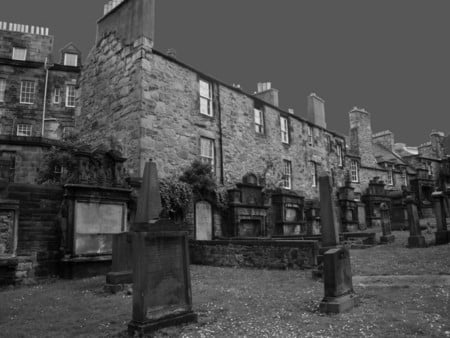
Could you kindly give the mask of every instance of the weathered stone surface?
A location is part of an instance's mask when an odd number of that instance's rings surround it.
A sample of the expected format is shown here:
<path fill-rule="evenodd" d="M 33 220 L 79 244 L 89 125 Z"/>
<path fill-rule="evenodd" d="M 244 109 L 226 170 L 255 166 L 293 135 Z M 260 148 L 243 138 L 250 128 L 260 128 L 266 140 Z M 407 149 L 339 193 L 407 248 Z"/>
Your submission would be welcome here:
<path fill-rule="evenodd" d="M 407 208 L 408 216 L 408 221 L 410 233 L 410 237 L 408 239 L 408 247 L 414 248 L 417 247 L 425 247 L 426 245 L 425 238 L 421 234 L 419 219 L 416 203 L 410 195 L 406 199 Z"/>
<path fill-rule="evenodd" d="M 335 202 L 333 198 L 333 191 L 330 177 L 327 175 L 321 175 L 319 179 L 320 193 L 320 215 L 322 227 L 322 247 L 330 247 L 335 246 L 339 244 L 339 230 L 340 228 L 336 214 Z"/>

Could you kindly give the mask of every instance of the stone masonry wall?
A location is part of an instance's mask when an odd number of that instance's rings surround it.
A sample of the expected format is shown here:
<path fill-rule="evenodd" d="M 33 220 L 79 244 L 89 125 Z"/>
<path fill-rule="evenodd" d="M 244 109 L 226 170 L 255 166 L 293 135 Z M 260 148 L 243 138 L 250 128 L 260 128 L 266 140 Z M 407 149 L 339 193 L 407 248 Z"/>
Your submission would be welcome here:
<path fill-rule="evenodd" d="M 109 34 L 104 39 L 100 40 L 90 53 L 85 64 L 80 82 L 81 86 L 80 102 L 81 106 L 80 114 L 76 119 L 76 127 L 81 133 L 82 140 L 95 146 L 107 142 L 112 136 L 123 146 L 123 155 L 128 158 L 126 164 L 130 170 L 131 175 L 140 176 L 139 168 L 140 140 L 141 131 L 140 122 L 142 107 L 142 61 L 143 51 L 152 47 L 147 40 L 138 41 L 133 45 L 124 46 L 114 34 Z"/>
<path fill-rule="evenodd" d="M 53 36 L 45 36 L 41 35 L 17 32 L 1 30 L 2 39 L 0 41 L 0 58 L 5 58 L 10 59 L 13 51 L 13 47 L 23 48 L 27 48 L 27 61 L 44 62 L 45 58 L 51 56 L 53 45 Z"/>
<path fill-rule="evenodd" d="M 371 126 L 370 113 L 364 110 L 354 108 L 349 114 L 350 126 L 350 150 L 361 158 L 361 167 L 377 167 L 377 162 L 373 154 L 372 141 L 372 131 Z"/>

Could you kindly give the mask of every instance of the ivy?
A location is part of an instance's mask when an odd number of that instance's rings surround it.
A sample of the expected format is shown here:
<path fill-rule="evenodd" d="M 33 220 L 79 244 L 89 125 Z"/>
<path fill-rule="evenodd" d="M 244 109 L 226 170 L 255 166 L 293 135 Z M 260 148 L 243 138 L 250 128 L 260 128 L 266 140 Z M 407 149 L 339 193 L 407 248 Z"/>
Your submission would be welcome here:
<path fill-rule="evenodd" d="M 168 177 L 160 180 L 159 185 L 163 211 L 164 216 L 168 217 L 173 219 L 179 217 L 184 218 L 185 214 L 189 207 L 192 202 L 192 191 L 191 186 L 186 183 L 181 181 L 174 177 Z"/>

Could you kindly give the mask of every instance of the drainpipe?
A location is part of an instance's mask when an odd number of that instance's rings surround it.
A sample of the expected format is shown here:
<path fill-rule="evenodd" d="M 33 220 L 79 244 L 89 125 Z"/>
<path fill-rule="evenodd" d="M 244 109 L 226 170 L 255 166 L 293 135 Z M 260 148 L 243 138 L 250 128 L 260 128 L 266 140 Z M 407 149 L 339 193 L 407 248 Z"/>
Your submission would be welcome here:
<path fill-rule="evenodd" d="M 220 85 L 218 85 L 217 88 L 218 108 L 219 128 L 219 138 L 220 158 L 220 163 L 221 163 L 220 167 L 221 175 L 220 182 L 223 186 L 224 182 L 224 174 L 223 153 L 223 143 L 222 122 L 221 102 L 220 97 Z"/>
<path fill-rule="evenodd" d="M 46 108 L 47 91 L 48 85 L 48 79 L 49 71 L 48 58 L 46 57 L 45 59 L 44 68 L 46 72 L 45 81 L 44 94 L 43 103 L 42 122 L 41 136 L 43 139 L 44 135 L 44 128 L 45 124 Z"/>

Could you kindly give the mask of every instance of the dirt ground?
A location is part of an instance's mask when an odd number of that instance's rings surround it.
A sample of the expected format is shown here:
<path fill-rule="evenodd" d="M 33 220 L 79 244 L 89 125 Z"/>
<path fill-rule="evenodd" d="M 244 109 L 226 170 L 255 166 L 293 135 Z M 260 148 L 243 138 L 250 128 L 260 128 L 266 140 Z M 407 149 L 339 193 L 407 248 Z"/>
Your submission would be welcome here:
<path fill-rule="evenodd" d="M 407 239 L 407 232 L 395 232 L 396 243 L 351 251 L 354 290 L 358 296 L 356 307 L 350 312 L 329 316 L 318 313 L 318 306 L 323 296 L 323 283 L 311 279 L 311 271 L 292 271 L 241 269 L 198 266 L 191 266 L 192 289 L 194 309 L 200 319 L 196 323 L 158 330 L 154 336 L 159 337 L 450 337 L 450 245 L 432 246 L 422 249 L 409 249 L 405 247 Z M 103 292 L 104 276 L 76 281 L 64 281 L 58 280 L 28 287 L 8 288 L 0 291 L 0 337 L 109 337 L 126 336 L 124 331 L 131 316 L 131 296 L 123 292 L 113 295 Z M 425 234 L 428 242 L 432 243 L 432 234 Z"/>

